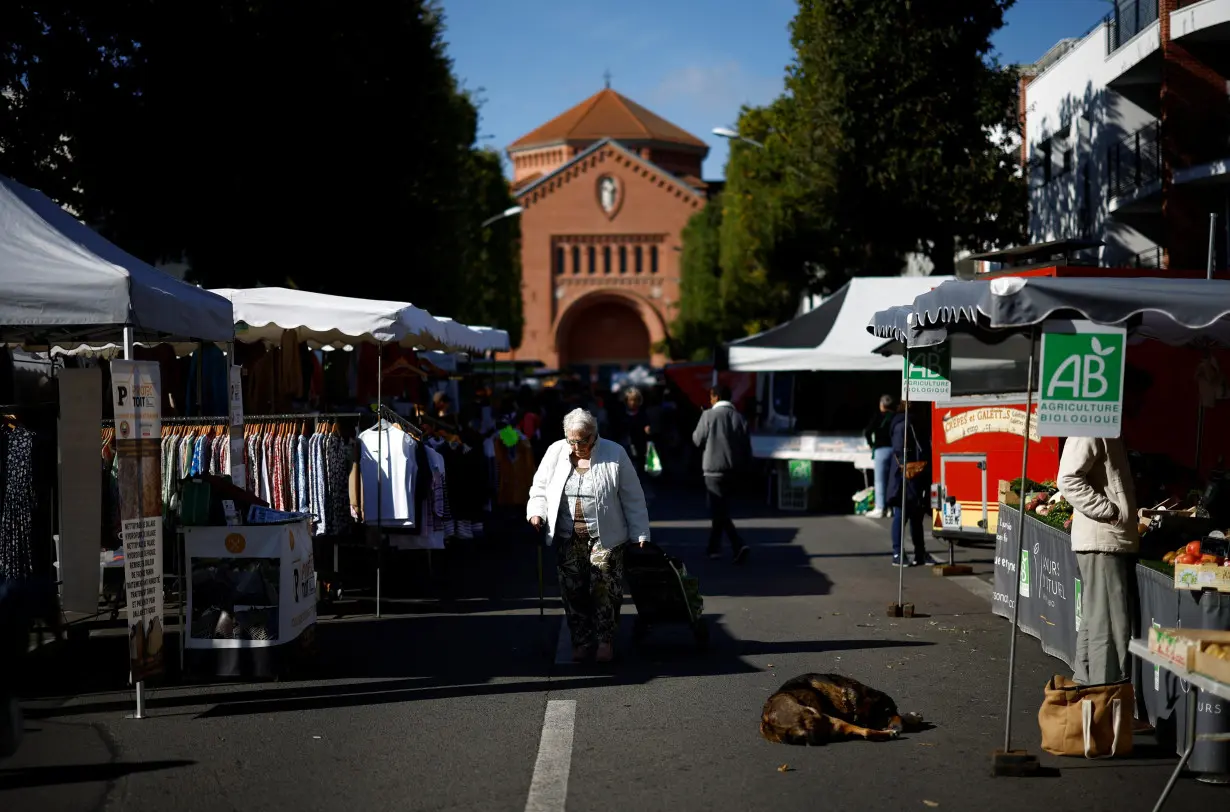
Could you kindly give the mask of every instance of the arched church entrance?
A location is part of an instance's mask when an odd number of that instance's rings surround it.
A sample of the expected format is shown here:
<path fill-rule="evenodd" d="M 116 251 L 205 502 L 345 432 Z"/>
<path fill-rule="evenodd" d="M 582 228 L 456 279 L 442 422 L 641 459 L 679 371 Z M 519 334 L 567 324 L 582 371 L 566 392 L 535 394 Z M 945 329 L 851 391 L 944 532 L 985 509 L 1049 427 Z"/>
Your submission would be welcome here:
<path fill-rule="evenodd" d="M 557 340 L 561 369 L 573 371 L 589 378 L 605 389 L 613 372 L 651 363 L 651 340 L 650 333 L 635 305 L 617 299 L 607 298 L 588 304 L 580 303 L 569 311 L 561 322 Z"/>

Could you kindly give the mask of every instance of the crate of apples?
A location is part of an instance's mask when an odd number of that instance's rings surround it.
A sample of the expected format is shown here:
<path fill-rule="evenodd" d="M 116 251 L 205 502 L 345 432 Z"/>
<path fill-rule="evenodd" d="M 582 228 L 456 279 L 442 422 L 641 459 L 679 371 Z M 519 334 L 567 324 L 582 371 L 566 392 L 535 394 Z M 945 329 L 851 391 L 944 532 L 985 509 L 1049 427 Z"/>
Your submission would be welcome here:
<path fill-rule="evenodd" d="M 1164 563 L 1172 565 L 1205 565 L 1230 566 L 1230 560 L 1219 555 L 1207 554 L 1202 553 L 1201 542 L 1197 540 L 1190 542 L 1183 548 L 1166 554 L 1163 558 Z"/>

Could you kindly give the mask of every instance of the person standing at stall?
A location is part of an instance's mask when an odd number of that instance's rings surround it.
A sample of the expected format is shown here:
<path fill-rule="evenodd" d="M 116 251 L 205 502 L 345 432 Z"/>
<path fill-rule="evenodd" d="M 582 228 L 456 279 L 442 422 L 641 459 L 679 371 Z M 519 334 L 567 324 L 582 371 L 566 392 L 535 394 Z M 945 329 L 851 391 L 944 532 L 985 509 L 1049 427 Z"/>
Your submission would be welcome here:
<path fill-rule="evenodd" d="M 866 514 L 872 518 L 881 518 L 891 515 L 887 503 L 887 487 L 893 459 L 893 443 L 890 431 L 895 413 L 896 400 L 892 395 L 884 394 L 879 398 L 878 411 L 869 422 L 864 433 L 869 447 L 873 450 L 875 503 L 873 509 Z"/>
<path fill-rule="evenodd" d="M 1126 446 L 1121 438 L 1070 437 L 1065 440 L 1056 484 L 1065 499 L 1073 506 L 1071 541 L 1081 578 L 1081 625 L 1077 632 L 1073 680 L 1079 684 L 1092 685 L 1120 682 L 1130 678 L 1129 642 L 1132 634 L 1134 560 L 1139 549 L 1135 488 Z M 1125 388 L 1124 413 L 1129 416 L 1140 399 L 1129 383 Z"/>
<path fill-rule="evenodd" d="M 886 497 L 886 505 L 894 509 L 891 521 L 891 534 L 893 549 L 892 562 L 894 566 L 918 566 L 939 563 L 926 552 L 923 520 L 929 509 L 932 477 L 930 464 L 931 448 L 929 432 L 919 427 L 926 424 L 917 411 L 910 414 L 907 421 L 904 401 L 899 403 L 889 428 L 891 442 L 892 462 Z M 902 544 L 902 515 L 908 525 L 914 552 L 912 561 L 906 564 Z"/>

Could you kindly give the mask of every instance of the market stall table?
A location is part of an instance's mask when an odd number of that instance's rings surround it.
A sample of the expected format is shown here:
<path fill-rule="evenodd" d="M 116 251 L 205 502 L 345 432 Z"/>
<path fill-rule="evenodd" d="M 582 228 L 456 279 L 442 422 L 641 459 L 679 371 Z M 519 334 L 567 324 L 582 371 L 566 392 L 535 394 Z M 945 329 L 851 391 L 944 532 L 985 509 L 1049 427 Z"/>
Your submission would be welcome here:
<path fill-rule="evenodd" d="M 211 652 L 217 676 L 237 677 L 250 668 L 244 661 L 251 659 L 250 669 L 263 676 L 276 672 L 279 650 L 308 636 L 316 622 L 317 593 L 313 546 L 306 520 L 287 524 L 228 526 L 189 526 L 184 528 L 186 579 L 188 583 L 185 646 L 191 652 Z"/>
<path fill-rule="evenodd" d="M 1136 657 L 1158 668 L 1165 669 L 1189 685 L 1189 692 L 1198 690 L 1230 701 L 1230 685 L 1190 671 L 1177 665 L 1161 655 L 1149 651 L 1147 641 L 1138 639 L 1129 641 L 1129 650 Z M 1187 705 L 1186 746 L 1176 767 L 1154 807 L 1154 812 L 1161 810 L 1173 787 L 1194 750 L 1198 739 L 1214 741 L 1230 741 L 1230 734 L 1196 734 L 1196 711 L 1198 703 L 1189 699 Z"/>

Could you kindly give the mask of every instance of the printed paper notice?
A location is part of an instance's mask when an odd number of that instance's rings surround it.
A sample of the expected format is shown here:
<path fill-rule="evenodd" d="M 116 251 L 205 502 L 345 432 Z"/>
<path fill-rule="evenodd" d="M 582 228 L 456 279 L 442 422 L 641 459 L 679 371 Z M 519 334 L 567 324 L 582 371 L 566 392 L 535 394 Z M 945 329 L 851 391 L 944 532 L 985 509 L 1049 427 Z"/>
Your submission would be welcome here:
<path fill-rule="evenodd" d="M 133 682 L 161 673 L 163 665 L 163 594 L 161 456 L 161 401 L 160 372 L 157 362 L 113 361 L 111 367 L 119 479 L 121 526 L 125 563 L 125 582 L 129 623 L 130 666 Z"/>

